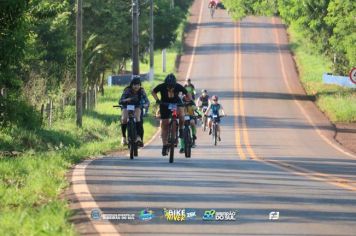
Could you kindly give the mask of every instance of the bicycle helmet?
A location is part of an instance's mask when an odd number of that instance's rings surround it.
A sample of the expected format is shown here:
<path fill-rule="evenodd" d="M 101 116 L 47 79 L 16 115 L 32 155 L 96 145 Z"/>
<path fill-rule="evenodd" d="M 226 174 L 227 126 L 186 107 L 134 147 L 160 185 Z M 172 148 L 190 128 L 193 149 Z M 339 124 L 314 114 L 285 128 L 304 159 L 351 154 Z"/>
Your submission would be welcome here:
<path fill-rule="evenodd" d="M 168 87 L 173 88 L 171 87 L 175 87 L 176 83 L 176 76 L 175 78 L 174 74 L 170 73 L 170 75 L 169 73 L 165 79 L 165 83 L 167 86 Z"/>
<path fill-rule="evenodd" d="M 130 83 L 130 86 L 137 84 L 141 85 L 141 83 L 140 76 L 138 75 L 133 75 L 132 79 Z"/>
<path fill-rule="evenodd" d="M 214 95 L 212 97 L 213 102 L 214 101 L 218 101 L 218 96 Z"/>
<path fill-rule="evenodd" d="M 202 93 L 207 93 L 207 90 L 206 89 L 202 89 L 201 92 Z"/>

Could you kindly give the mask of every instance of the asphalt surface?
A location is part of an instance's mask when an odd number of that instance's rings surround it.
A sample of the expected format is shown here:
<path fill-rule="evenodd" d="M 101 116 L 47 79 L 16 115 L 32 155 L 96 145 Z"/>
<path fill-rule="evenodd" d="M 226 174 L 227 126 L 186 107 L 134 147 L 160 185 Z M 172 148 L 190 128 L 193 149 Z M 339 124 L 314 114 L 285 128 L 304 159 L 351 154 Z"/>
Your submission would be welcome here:
<path fill-rule="evenodd" d="M 197 146 L 192 152 L 192 159 L 177 153 L 174 164 L 168 163 L 168 158 L 161 156 L 161 140 L 158 136 L 143 149 L 139 150 L 139 157 L 130 161 L 127 155 L 117 154 L 85 162 L 77 166 L 72 175 L 72 190 L 69 196 L 76 214 L 73 219 L 79 234 L 88 235 L 289 235 L 356 235 L 356 157 L 333 141 L 334 131 L 331 125 L 305 94 L 299 83 L 295 64 L 288 48 L 285 28 L 278 18 L 264 17 L 248 17 L 237 23 L 232 21 L 225 10 L 217 10 L 214 19 L 210 18 L 207 3 L 196 0 L 192 8 L 191 24 L 187 31 L 185 54 L 181 59 L 179 74 L 180 79 L 190 77 L 198 90 L 207 89 L 209 93 L 218 95 L 228 116 L 222 119 L 222 141 L 216 146 L 212 146 L 210 136 L 199 129 Z M 167 220 L 162 213 L 164 209 L 182 209 L 197 214 L 194 218 L 176 222 Z M 220 212 L 237 213 L 232 221 L 204 220 L 203 216 L 206 210 Z M 135 214 L 135 220 L 104 220 L 102 214 Z M 145 209 L 152 210 L 155 216 L 148 220 L 140 219 L 140 212 Z M 90 215 L 95 208 L 101 215 L 101 219 L 93 219 Z M 279 219 L 270 220 L 270 212 L 279 212 Z"/>

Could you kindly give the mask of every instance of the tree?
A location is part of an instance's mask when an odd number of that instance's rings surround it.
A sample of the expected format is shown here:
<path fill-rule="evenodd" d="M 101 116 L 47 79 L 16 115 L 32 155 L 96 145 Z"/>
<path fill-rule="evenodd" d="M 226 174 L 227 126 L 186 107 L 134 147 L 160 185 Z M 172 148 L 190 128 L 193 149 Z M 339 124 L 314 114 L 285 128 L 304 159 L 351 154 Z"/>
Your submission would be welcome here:
<path fill-rule="evenodd" d="M 350 0 L 331 0 L 328 9 L 328 13 L 325 20 L 329 27 L 332 28 L 332 36 L 328 39 L 331 46 L 331 50 L 330 55 L 332 59 L 335 53 L 337 61 L 334 65 L 334 69 L 336 73 L 347 74 L 350 69 L 356 65 L 356 24 L 355 11 L 353 10 L 356 6 L 355 2 Z"/>

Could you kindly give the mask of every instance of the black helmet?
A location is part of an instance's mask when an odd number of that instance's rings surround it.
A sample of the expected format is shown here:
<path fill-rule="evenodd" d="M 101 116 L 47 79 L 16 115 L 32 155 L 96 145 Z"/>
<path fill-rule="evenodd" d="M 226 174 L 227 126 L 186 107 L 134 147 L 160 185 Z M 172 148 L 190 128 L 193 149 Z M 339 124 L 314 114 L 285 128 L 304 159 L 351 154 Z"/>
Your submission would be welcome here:
<path fill-rule="evenodd" d="M 140 76 L 138 75 L 133 75 L 132 79 L 130 83 L 130 86 L 137 84 L 138 84 L 142 85 L 141 84 Z"/>
<path fill-rule="evenodd" d="M 171 74 L 168 74 L 164 81 L 167 86 L 170 87 L 175 87 L 176 83 L 176 78 L 173 73 L 169 73 Z"/>

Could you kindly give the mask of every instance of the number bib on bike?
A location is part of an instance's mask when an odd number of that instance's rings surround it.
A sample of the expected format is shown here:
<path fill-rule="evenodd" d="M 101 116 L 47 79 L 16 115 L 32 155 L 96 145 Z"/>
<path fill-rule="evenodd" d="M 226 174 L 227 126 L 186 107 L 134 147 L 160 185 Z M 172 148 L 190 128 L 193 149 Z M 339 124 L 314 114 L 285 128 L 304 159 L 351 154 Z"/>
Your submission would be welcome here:
<path fill-rule="evenodd" d="M 135 111 L 135 106 L 133 105 L 127 105 L 126 109 L 129 111 Z"/>

